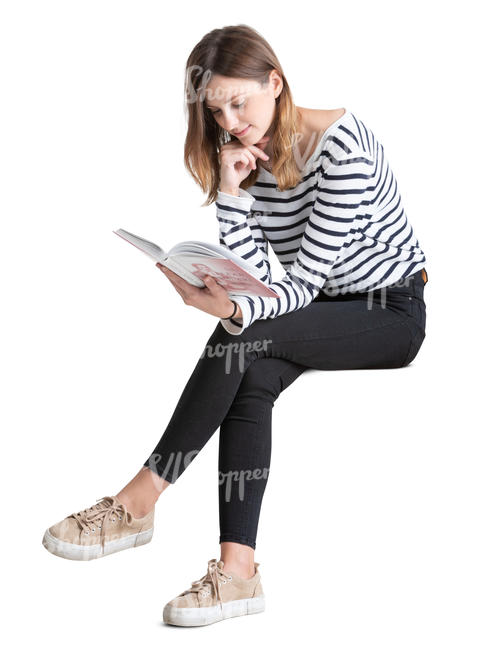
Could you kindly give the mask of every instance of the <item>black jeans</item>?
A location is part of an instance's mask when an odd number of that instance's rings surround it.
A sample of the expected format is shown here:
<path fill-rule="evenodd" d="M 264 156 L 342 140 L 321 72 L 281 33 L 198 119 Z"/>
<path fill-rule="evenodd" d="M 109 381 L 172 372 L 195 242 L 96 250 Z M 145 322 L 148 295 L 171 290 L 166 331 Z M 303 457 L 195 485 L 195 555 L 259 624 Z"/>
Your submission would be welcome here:
<path fill-rule="evenodd" d="M 271 419 L 273 405 L 279 394 L 308 368 L 323 370 L 398 368 L 406 366 L 415 358 L 425 337 L 426 312 L 423 275 L 420 271 L 386 288 L 366 292 L 330 294 L 320 293 L 316 299 L 304 308 L 272 319 L 257 320 L 239 335 L 229 334 L 219 322 L 209 339 L 184 389 L 165 432 L 144 464 L 169 482 L 174 483 L 219 427 L 219 508 L 220 542 L 231 541 L 255 547 L 261 504 L 269 473 L 271 450 Z"/>

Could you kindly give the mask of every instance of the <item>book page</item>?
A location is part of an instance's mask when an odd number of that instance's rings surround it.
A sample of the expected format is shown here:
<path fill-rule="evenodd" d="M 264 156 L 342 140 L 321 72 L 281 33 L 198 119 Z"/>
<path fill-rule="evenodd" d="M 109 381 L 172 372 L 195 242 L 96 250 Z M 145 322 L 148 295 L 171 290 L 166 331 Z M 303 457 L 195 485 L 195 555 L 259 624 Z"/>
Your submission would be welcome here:
<path fill-rule="evenodd" d="M 137 236 L 123 229 L 119 229 L 113 232 L 136 247 L 143 252 L 156 261 L 161 262 L 165 259 L 166 255 L 165 251 L 159 246 L 152 242 Z"/>
<path fill-rule="evenodd" d="M 169 251 L 169 255 L 191 254 L 200 255 L 206 255 L 211 258 L 221 258 L 230 259 L 251 274 L 260 278 L 263 272 L 255 266 L 251 264 L 225 246 L 218 244 L 209 243 L 192 240 L 190 241 L 180 242 Z"/>
<path fill-rule="evenodd" d="M 183 263 L 183 258 L 178 256 L 176 257 L 171 256 L 167 256 L 162 263 L 176 273 L 185 280 L 191 284 L 200 288 L 205 287 L 205 283 L 198 277 L 191 272 Z"/>

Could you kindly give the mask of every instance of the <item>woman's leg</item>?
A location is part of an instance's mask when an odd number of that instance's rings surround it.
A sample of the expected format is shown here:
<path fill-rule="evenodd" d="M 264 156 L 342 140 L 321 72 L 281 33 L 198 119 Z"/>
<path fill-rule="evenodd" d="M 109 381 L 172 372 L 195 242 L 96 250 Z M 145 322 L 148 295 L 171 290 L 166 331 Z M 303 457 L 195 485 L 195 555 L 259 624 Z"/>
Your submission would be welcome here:
<path fill-rule="evenodd" d="M 284 359 L 272 358 L 261 358 L 250 364 L 244 375 L 236 396 L 220 428 L 219 447 L 219 514 L 221 557 L 227 570 L 247 579 L 254 575 L 254 551 L 262 501 L 269 474 L 271 451 L 271 425 L 272 409 L 279 394 L 307 369 L 303 366 Z"/>
<path fill-rule="evenodd" d="M 247 545 L 255 549 L 258 523 L 262 500 L 269 474 L 271 453 L 271 433 L 272 409 L 279 394 L 298 378 L 307 368 L 286 359 L 272 358 L 262 358 L 251 363 L 245 373 L 233 402 L 220 427 L 219 446 L 219 519 L 220 533 L 219 542 L 234 542 Z"/>
<path fill-rule="evenodd" d="M 274 403 L 280 393 L 305 371 L 306 367 L 284 359 L 264 358 L 251 363 L 245 374 L 233 403 L 220 428 L 219 451 L 219 508 L 221 559 L 226 558 L 234 570 L 242 571 L 245 577 L 253 576 L 255 542 L 262 499 L 266 486 L 270 464 L 271 436 L 271 414 Z M 413 292 L 409 291 L 407 313 L 414 317 L 410 324 L 414 331 L 413 344 L 403 364 L 407 365 L 416 356 L 423 338 L 426 320 L 422 285 L 417 284 Z M 401 286 L 401 303 L 398 295 L 390 294 L 390 307 L 400 309 L 406 297 Z"/>

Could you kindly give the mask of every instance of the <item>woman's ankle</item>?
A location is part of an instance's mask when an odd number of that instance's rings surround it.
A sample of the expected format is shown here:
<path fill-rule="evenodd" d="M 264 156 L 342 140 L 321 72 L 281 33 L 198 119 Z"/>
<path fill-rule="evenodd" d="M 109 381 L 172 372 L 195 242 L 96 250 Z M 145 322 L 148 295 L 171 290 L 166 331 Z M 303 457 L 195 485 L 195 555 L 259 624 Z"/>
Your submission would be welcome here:
<path fill-rule="evenodd" d="M 250 566 L 241 565 L 231 562 L 224 562 L 224 570 L 227 574 L 232 573 L 236 576 L 244 580 L 252 578 L 255 574 L 255 570 L 254 566 L 250 567 Z"/>
<path fill-rule="evenodd" d="M 133 517 L 137 519 L 142 518 L 148 514 L 154 508 L 155 504 L 150 503 L 143 500 L 138 500 L 132 497 L 127 493 L 120 491 L 116 496 L 118 499 L 133 516 Z"/>
<path fill-rule="evenodd" d="M 231 572 L 243 579 L 249 579 L 255 575 L 254 556 L 254 550 L 251 546 L 234 542 L 222 542 L 220 557 L 224 564 L 224 569 L 227 573 Z"/>
<path fill-rule="evenodd" d="M 140 518 L 152 511 L 160 495 L 163 491 L 170 483 L 166 481 L 153 472 L 150 468 L 143 466 L 130 482 L 115 495 L 119 500 L 135 518 Z"/>

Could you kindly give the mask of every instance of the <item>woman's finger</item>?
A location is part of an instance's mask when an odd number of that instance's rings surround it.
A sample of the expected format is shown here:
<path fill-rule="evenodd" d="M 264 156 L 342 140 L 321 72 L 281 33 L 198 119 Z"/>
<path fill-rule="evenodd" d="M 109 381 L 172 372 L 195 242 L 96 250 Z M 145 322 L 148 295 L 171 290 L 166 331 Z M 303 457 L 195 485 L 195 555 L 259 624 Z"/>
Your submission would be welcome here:
<path fill-rule="evenodd" d="M 162 265 L 158 262 L 156 265 L 164 274 L 171 282 L 176 288 L 178 287 L 182 288 L 180 284 L 180 282 L 182 282 L 186 284 L 184 280 L 179 276 L 166 267 Z"/>
<path fill-rule="evenodd" d="M 161 264 L 162 263 L 158 263 L 155 265 L 159 267 L 161 271 L 163 271 L 166 276 L 170 278 L 179 277 L 180 279 L 180 276 L 179 276 L 173 272 L 167 267 Z"/>
<path fill-rule="evenodd" d="M 164 273 L 175 285 L 185 289 L 192 286 L 188 283 L 174 272 L 167 268 L 165 268 Z"/>
<path fill-rule="evenodd" d="M 247 147 L 253 155 L 259 156 L 265 160 L 269 160 L 269 156 L 260 148 L 255 145 L 247 145 Z"/>
<path fill-rule="evenodd" d="M 216 289 L 220 287 L 220 286 L 217 282 L 213 277 L 209 275 L 205 275 L 202 279 L 203 280 L 205 284 L 207 289 L 214 292 Z"/>

